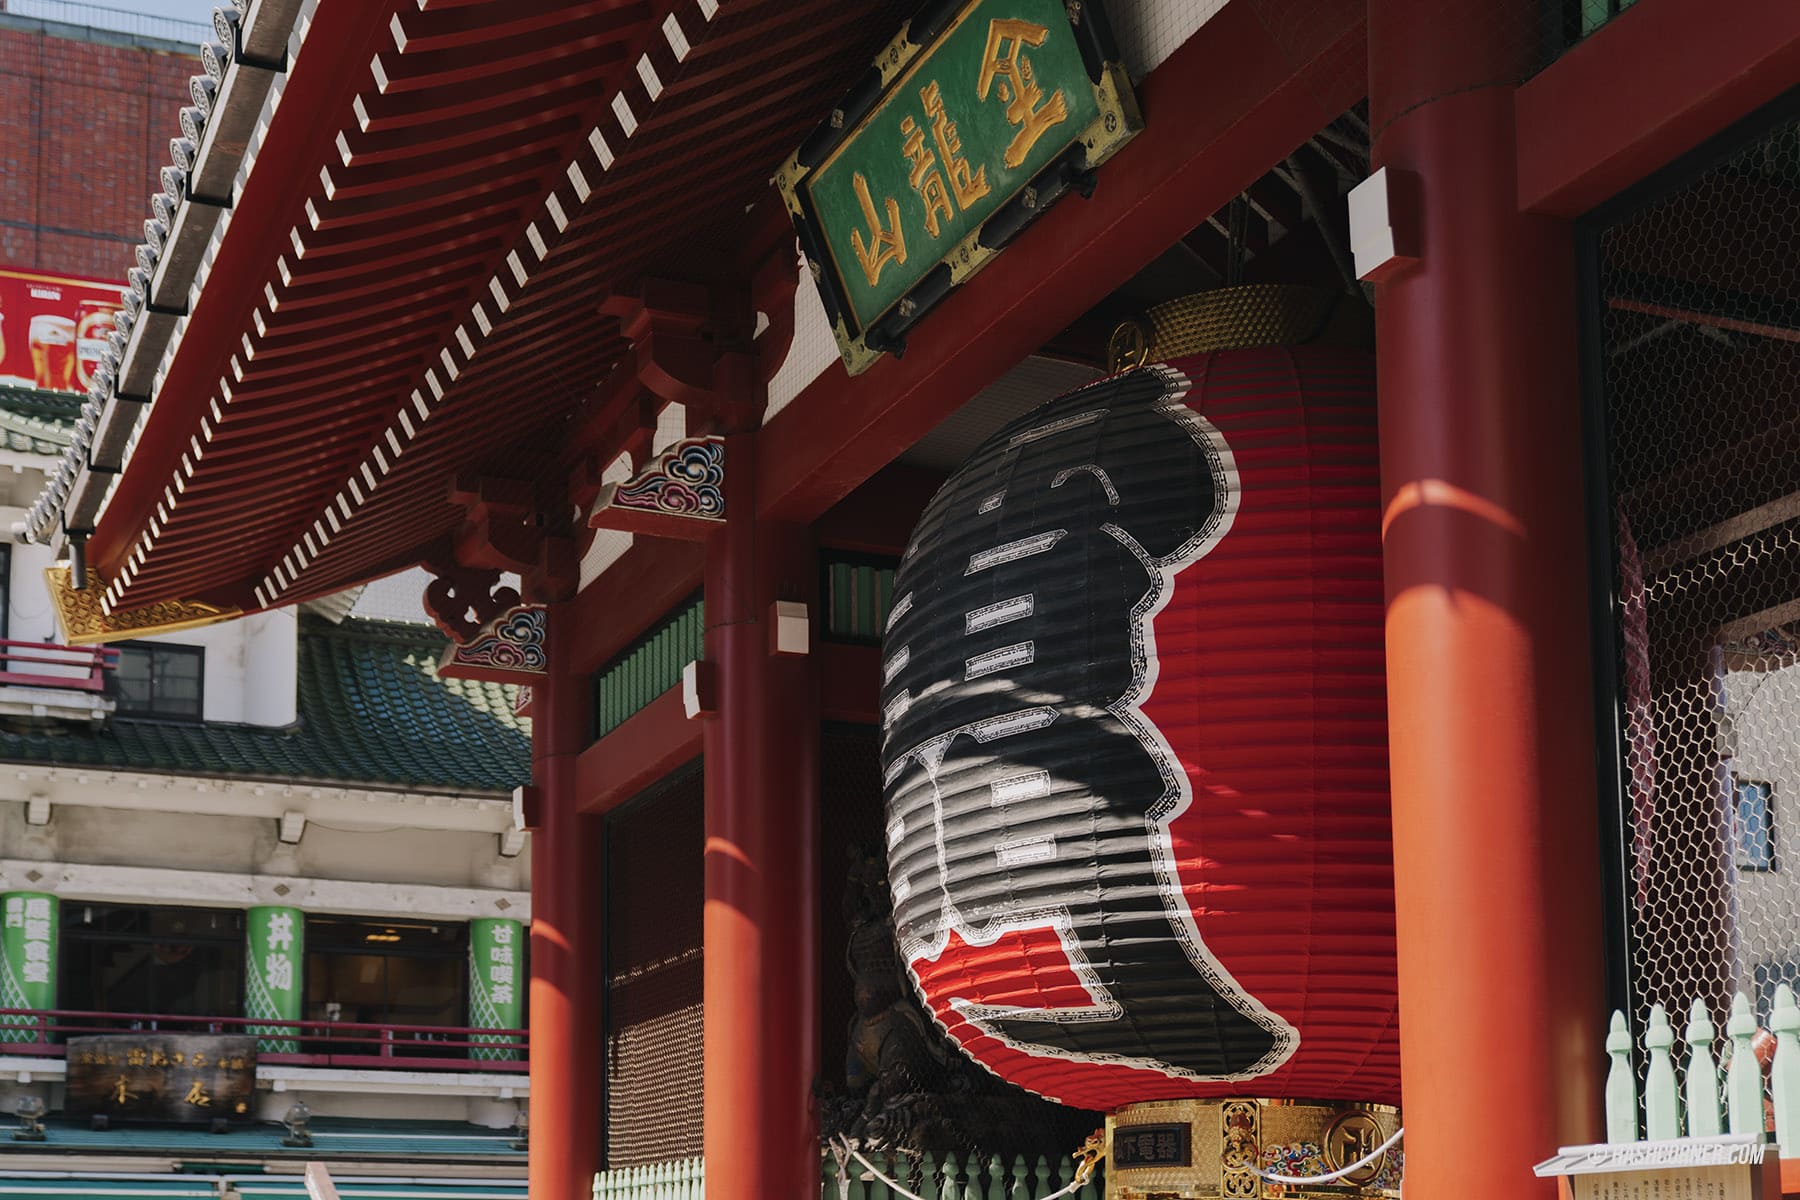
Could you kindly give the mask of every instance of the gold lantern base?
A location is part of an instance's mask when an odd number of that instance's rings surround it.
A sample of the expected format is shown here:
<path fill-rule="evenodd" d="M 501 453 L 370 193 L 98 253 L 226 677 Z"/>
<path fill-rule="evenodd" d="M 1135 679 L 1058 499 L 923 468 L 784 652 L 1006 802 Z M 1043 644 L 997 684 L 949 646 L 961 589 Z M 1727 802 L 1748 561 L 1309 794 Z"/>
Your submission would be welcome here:
<path fill-rule="evenodd" d="M 1297 285 L 1253 284 L 1218 289 L 1168 300 L 1118 324 L 1108 344 L 1108 370 L 1115 373 L 1151 362 L 1249 347 L 1317 345 L 1372 349 L 1374 340 L 1373 309 L 1357 295 Z"/>
<path fill-rule="evenodd" d="M 1106 1118 L 1106 1200 L 1296 1200 L 1399 1197 L 1403 1152 L 1397 1146 L 1347 1177 L 1313 1185 L 1268 1183 L 1249 1167 L 1296 1178 L 1325 1175 L 1356 1162 L 1386 1142 L 1399 1127 L 1399 1110 L 1384 1105 L 1251 1099 L 1153 1101 L 1128 1105 Z"/>

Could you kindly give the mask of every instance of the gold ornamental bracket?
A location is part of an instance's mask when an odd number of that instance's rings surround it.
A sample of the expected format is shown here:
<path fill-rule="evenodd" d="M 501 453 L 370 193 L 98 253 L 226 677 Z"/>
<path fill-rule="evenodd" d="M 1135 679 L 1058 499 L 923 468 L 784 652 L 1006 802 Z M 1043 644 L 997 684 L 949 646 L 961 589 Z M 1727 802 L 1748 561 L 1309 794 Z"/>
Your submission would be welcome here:
<path fill-rule="evenodd" d="M 80 590 L 71 586 L 71 569 L 65 565 L 45 568 L 45 576 L 61 634 L 68 645 L 92 645 L 120 639 L 169 633 L 221 622 L 243 615 L 241 607 L 220 607 L 199 601 L 169 600 L 135 608 L 105 612 L 102 605 L 104 582 L 92 567 L 86 571 L 86 586 Z"/>

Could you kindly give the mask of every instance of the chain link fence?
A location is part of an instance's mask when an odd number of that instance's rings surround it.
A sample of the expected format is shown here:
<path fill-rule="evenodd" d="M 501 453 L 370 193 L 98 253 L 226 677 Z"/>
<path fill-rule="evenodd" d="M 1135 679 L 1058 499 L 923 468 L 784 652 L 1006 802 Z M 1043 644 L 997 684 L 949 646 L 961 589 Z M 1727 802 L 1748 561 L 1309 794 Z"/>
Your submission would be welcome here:
<path fill-rule="evenodd" d="M 1602 218 L 1589 245 L 1596 266 L 1591 308 L 1597 440 L 1606 479 L 1603 515 L 1612 546 L 1610 673 L 1616 698 L 1619 912 L 1632 1026 L 1642 1031 L 1653 1003 L 1679 1014 L 1700 999 L 1722 1029 L 1733 994 L 1742 990 L 1766 1014 L 1776 985 L 1800 981 L 1800 700 L 1800 121 L 1769 115 L 1706 165 Z"/>

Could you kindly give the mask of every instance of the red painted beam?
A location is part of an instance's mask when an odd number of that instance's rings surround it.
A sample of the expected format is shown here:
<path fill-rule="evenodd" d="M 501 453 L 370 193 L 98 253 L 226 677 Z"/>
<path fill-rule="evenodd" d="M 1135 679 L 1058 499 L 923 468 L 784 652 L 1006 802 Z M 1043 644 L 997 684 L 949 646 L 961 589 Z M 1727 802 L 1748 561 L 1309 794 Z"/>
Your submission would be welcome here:
<path fill-rule="evenodd" d="M 1062 202 L 920 325 L 902 359 L 885 358 L 854 381 L 835 363 L 765 429 L 758 512 L 781 521 L 812 522 L 988 383 L 1046 342 L 1364 94 L 1366 51 L 1361 2 L 1323 0 L 1301 32 L 1305 46 L 1274 38 L 1251 3 L 1228 4 L 1146 79 L 1138 90 L 1147 128 L 1102 169 L 1094 198 Z"/>
<path fill-rule="evenodd" d="M 820 546 L 869 554 L 900 556 L 923 509 L 943 482 L 943 477 L 935 472 L 895 462 L 886 467 L 820 517 L 814 527 Z"/>
<path fill-rule="evenodd" d="M 1517 91 L 1515 104 L 1520 209 L 1572 218 L 1584 213 L 1788 90 L 1800 77 L 1800 6 L 1789 0 L 1740 0 L 1723 13 L 1714 0 L 1642 0 Z"/>
<path fill-rule="evenodd" d="M 1532 1178 L 1531 1167 L 1563 1145 L 1591 1142 L 1599 1131 L 1598 1061 L 1604 1016 L 1601 880 L 1583 522 L 1582 451 L 1573 232 L 1567 221 L 1517 211 L 1514 93 L 1489 81 L 1513 76 L 1527 59 L 1519 40 L 1481 36 L 1482 31 L 1537 19 L 1537 0 L 1370 0 L 1370 102 L 1374 165 L 1416 177 L 1422 253 L 1376 285 L 1377 355 L 1395 912 L 1408 1196 L 1466 1200 L 1553 1200 L 1555 1184 Z M 1477 1046 L 1428 1017 L 1446 1010 L 1491 1034 Z M 1473 1127 L 1457 1113 L 1509 1104 L 1509 1120 Z M 1480 805 L 1445 806 L 1443 796 L 1478 792 Z"/>
<path fill-rule="evenodd" d="M 580 754 L 576 764 L 576 794 L 579 811 L 592 815 L 604 814 L 626 802 L 679 767 L 700 756 L 704 721 L 686 718 L 680 685 L 670 689 Z"/>
<path fill-rule="evenodd" d="M 532 778 L 541 798 L 531 845 L 533 911 L 530 935 L 531 1062 L 529 1192 L 539 1196 L 579 1196 L 602 1164 L 604 1138 L 602 1090 L 595 1082 L 604 1072 L 604 1037 L 597 1016 L 604 1002 L 605 875 L 602 822 L 578 812 L 578 752 L 588 735 L 591 691 L 586 676 L 557 668 L 559 643 L 572 614 L 562 605 L 549 613 L 548 645 L 553 671 L 535 692 Z"/>
<path fill-rule="evenodd" d="M 1800 342 L 1800 330 L 1788 325 L 1735 317 L 1708 312 L 1693 307 L 1631 298 L 1614 297 L 1607 301 L 1609 307 L 1616 310 L 1633 312 L 1680 321 L 1691 324 L 1781 341 Z"/>
<path fill-rule="evenodd" d="M 880 720 L 880 698 L 881 667 L 880 648 L 874 645 L 838 643 L 826 643 L 821 646 L 822 663 L 820 709 L 824 721 L 857 724 L 878 724 Z"/>
<path fill-rule="evenodd" d="M 591 674 L 654 621 L 697 590 L 702 582 L 703 551 L 696 543 L 646 538 L 640 539 L 597 580 L 569 603 L 576 613 L 567 647 L 573 670 Z"/>
<path fill-rule="evenodd" d="M 686 718 L 680 685 L 670 689 L 578 755 L 576 770 L 576 802 L 581 812 L 595 816 L 613 810 L 702 753 L 703 721 Z M 821 716 L 825 721 L 872 724 L 879 720 L 880 653 L 878 646 L 828 643 L 819 647 L 822 657 Z"/>

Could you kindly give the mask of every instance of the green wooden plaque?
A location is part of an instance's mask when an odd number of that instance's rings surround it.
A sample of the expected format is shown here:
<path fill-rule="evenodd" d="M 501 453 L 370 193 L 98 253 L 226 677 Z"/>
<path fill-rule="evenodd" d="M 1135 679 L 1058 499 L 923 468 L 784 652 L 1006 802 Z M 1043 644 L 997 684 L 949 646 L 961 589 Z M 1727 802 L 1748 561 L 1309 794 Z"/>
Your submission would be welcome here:
<path fill-rule="evenodd" d="M 1085 193 L 1094 186 L 1094 171 L 1143 126 L 1099 0 L 942 0 L 926 7 L 885 49 L 870 72 L 776 175 L 776 182 L 792 215 L 851 375 L 862 372 L 881 352 L 901 353 L 910 326 L 1072 187 Z"/>

